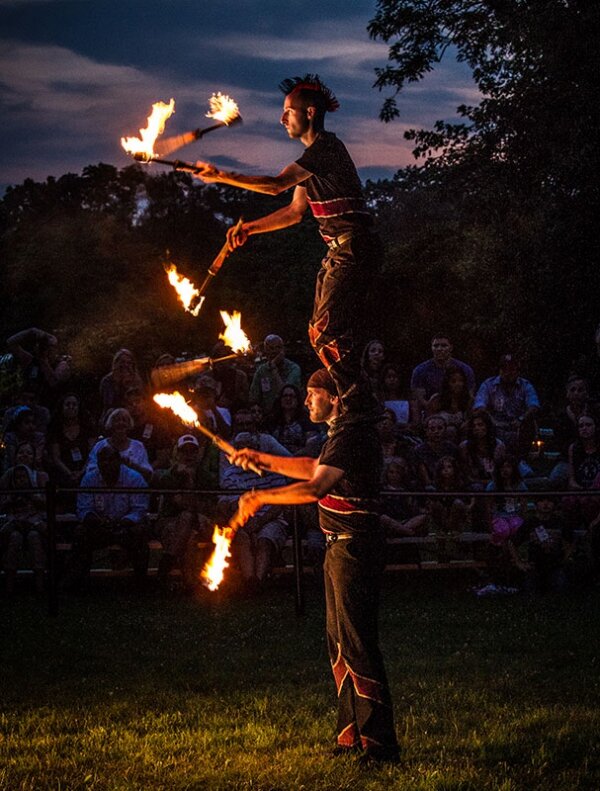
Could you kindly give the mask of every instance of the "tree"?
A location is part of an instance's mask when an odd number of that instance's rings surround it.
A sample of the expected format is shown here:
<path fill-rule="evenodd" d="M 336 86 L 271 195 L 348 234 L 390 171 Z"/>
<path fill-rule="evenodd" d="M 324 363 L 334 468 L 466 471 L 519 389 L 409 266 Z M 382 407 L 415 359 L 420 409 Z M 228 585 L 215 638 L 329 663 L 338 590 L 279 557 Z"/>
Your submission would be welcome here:
<path fill-rule="evenodd" d="M 422 164 L 399 173 L 394 184 L 396 202 L 406 202 L 410 193 L 420 193 L 453 209 L 454 219 L 446 241 L 433 253 L 437 265 L 453 250 L 450 273 L 458 278 L 458 290 L 471 306 L 470 316 L 462 321 L 461 330 L 481 334 L 497 347 L 516 344 L 529 355 L 533 370 L 548 385 L 566 370 L 597 322 L 596 295 L 600 282 L 597 269 L 598 153 L 599 94 L 597 89 L 599 12 L 598 5 L 577 0 L 429 0 L 379 0 L 375 17 L 369 24 L 370 35 L 390 43 L 389 64 L 377 70 L 376 87 L 395 90 L 384 102 L 380 116 L 388 122 L 398 115 L 398 98 L 407 84 L 422 79 L 449 50 L 469 65 L 482 97 L 478 105 L 458 107 L 460 123 L 437 122 L 432 130 L 411 130 L 405 135 L 415 143 L 415 156 Z"/>

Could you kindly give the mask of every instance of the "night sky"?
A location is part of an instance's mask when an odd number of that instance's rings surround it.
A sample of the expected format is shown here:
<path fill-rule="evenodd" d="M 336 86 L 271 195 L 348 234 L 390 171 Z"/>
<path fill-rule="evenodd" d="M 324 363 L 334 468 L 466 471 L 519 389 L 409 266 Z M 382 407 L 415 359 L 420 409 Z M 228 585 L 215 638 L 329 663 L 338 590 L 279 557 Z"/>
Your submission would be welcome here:
<path fill-rule="evenodd" d="M 411 145 L 401 136 L 405 128 L 430 126 L 437 119 L 451 120 L 459 103 L 475 103 L 478 96 L 467 68 L 448 57 L 422 82 L 408 87 L 400 101 L 401 118 L 387 125 L 377 118 L 384 96 L 373 88 L 375 66 L 386 65 L 387 45 L 369 40 L 366 28 L 376 9 L 374 0 L 304 0 L 153 0 L 149 2 L 101 0 L 0 0 L 0 191 L 29 177 L 39 180 L 69 172 L 79 173 L 85 165 L 106 162 L 121 167 L 131 161 L 120 147 L 120 137 L 137 135 L 154 101 L 176 99 L 176 112 L 166 125 L 166 136 L 204 125 L 209 96 L 216 91 L 230 94 L 239 104 L 245 124 L 214 133 L 177 153 L 180 158 L 209 160 L 252 173 L 275 173 L 301 154 L 301 143 L 290 141 L 279 121 L 283 96 L 276 87 L 283 78 L 316 71 L 338 97 L 342 109 L 327 118 L 327 127 L 341 136 L 352 154 L 364 179 L 389 176 L 412 160 Z"/>

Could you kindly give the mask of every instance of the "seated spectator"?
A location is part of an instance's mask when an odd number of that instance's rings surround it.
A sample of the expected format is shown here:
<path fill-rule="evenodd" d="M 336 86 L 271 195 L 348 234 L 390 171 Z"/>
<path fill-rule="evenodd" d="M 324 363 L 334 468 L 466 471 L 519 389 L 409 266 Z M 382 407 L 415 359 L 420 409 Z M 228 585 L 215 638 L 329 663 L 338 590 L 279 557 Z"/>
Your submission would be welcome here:
<path fill-rule="evenodd" d="M 522 526 L 527 509 L 527 502 L 522 493 L 527 491 L 527 487 L 521 477 L 518 461 L 514 457 L 506 456 L 495 463 L 493 478 L 486 486 L 486 491 L 502 493 L 500 497 L 494 498 L 489 511 L 489 521 L 491 536 L 491 542 L 496 546 L 505 546 L 507 540 Z"/>
<path fill-rule="evenodd" d="M 125 398 L 127 390 L 133 387 L 144 388 L 142 379 L 138 371 L 134 355 L 130 350 L 123 348 L 115 353 L 112 360 L 111 371 L 102 378 L 100 383 L 101 415 L 100 424 L 103 425 L 107 414 L 112 409 L 125 407 Z"/>
<path fill-rule="evenodd" d="M 380 523 L 388 537 L 420 535 L 424 532 L 427 515 L 411 497 L 389 497 L 383 496 L 382 501 Z M 383 478 L 383 492 L 400 493 L 409 490 L 414 486 L 411 477 L 410 467 L 406 459 L 399 457 L 388 459 L 384 467 Z M 418 562 L 418 555 L 413 561 L 404 559 L 404 562 Z"/>
<path fill-rule="evenodd" d="M 239 365 L 237 359 L 232 359 L 227 361 L 221 362 L 214 366 L 213 374 L 219 386 L 219 393 L 218 406 L 224 407 L 231 412 L 249 403 L 249 384 L 248 377 Z M 221 340 L 213 349 L 210 357 L 214 360 L 232 354 L 231 349 Z"/>
<path fill-rule="evenodd" d="M 529 381 L 519 376 L 519 365 L 514 355 L 506 354 L 501 357 L 498 376 L 488 378 L 481 385 L 476 395 L 473 407 L 475 411 L 485 409 L 491 416 L 496 428 L 498 438 L 502 440 L 511 454 L 516 455 L 520 461 L 527 458 L 537 431 L 536 418 L 540 405 L 536 391 Z"/>
<path fill-rule="evenodd" d="M 569 446 L 568 453 L 569 475 L 568 473 L 569 490 L 589 490 L 600 473 L 600 440 L 596 418 L 592 415 L 581 415 L 577 422 L 577 429 L 578 439 Z"/>
<path fill-rule="evenodd" d="M 59 356 L 58 351 L 58 339 L 53 335 L 37 328 L 29 328 L 10 337 L 7 341 L 7 347 L 14 357 L 22 372 L 23 388 L 28 392 L 34 393 L 38 403 L 51 408 L 59 391 L 68 381 L 71 375 L 71 358 L 65 355 Z"/>
<path fill-rule="evenodd" d="M 514 457 L 507 456 L 496 463 L 492 481 L 486 486 L 486 491 L 498 492 L 500 496 L 494 497 L 491 503 L 487 500 L 488 525 L 491 533 L 488 560 L 488 570 L 492 586 L 513 586 L 521 581 L 521 573 L 515 574 L 515 567 L 509 541 L 522 526 L 527 512 L 527 500 L 523 494 L 527 488 L 521 477 L 518 460 Z"/>
<path fill-rule="evenodd" d="M 151 466 L 155 469 L 166 469 L 170 462 L 170 455 L 175 439 L 168 429 L 166 411 L 158 409 L 152 398 L 139 387 L 128 388 L 125 397 L 125 406 L 133 421 L 133 425 L 129 433 L 130 437 L 141 442 L 145 447 Z"/>
<path fill-rule="evenodd" d="M 107 436 L 99 440 L 91 449 L 86 467 L 86 473 L 98 469 L 97 456 L 102 447 L 110 446 L 119 452 L 123 464 L 141 475 L 147 482 L 151 479 L 153 472 L 145 447 L 139 440 L 131 439 L 129 433 L 133 427 L 133 421 L 128 411 L 122 407 L 110 411 L 106 418 L 104 427 Z"/>
<path fill-rule="evenodd" d="M 236 534 L 232 547 L 232 553 L 239 566 L 243 583 L 249 593 L 262 587 L 277 557 L 285 545 L 287 537 L 287 524 L 283 516 L 283 509 L 278 506 L 263 506 Z M 236 489 L 246 491 L 258 488 L 270 488 L 285 485 L 286 481 L 280 474 L 266 471 L 260 476 L 250 470 L 244 470 L 228 461 L 222 453 L 221 458 L 220 485 L 223 490 Z M 268 434 L 261 433 L 239 432 L 232 442 L 236 448 L 250 448 L 275 455 L 290 456 L 289 452 Z M 226 523 L 236 511 L 239 495 L 227 495 L 220 498 L 219 503 L 220 521 Z M 239 411 L 236 415 L 236 425 L 240 426 L 241 415 Z"/>
<path fill-rule="evenodd" d="M 50 411 L 47 407 L 39 405 L 35 391 L 26 388 L 22 388 L 17 392 L 12 405 L 6 409 L 2 418 L 2 432 L 6 431 L 16 410 L 24 406 L 29 408 L 34 412 L 36 430 L 44 434 L 46 434 L 50 420 Z"/>
<path fill-rule="evenodd" d="M 457 458 L 457 448 L 455 444 L 445 439 L 447 425 L 445 420 L 442 416 L 435 415 L 427 417 L 424 424 L 425 440 L 413 450 L 413 458 L 417 471 L 418 479 L 422 487 L 427 490 L 434 490 L 435 471 L 437 464 L 442 457 L 449 456 L 453 458 Z"/>
<path fill-rule="evenodd" d="M 264 351 L 266 362 L 258 365 L 251 383 L 249 396 L 250 402 L 260 404 L 265 415 L 269 415 L 273 408 L 276 399 L 283 386 L 288 383 L 294 385 L 300 390 L 302 385 L 300 367 L 294 362 L 286 358 L 283 340 L 278 335 L 270 334 L 264 339 Z"/>
<path fill-rule="evenodd" d="M 495 466 L 506 454 L 506 447 L 502 441 L 497 439 L 495 426 L 490 415 L 484 410 L 470 416 L 467 422 L 466 437 L 459 445 L 459 457 L 467 483 L 475 491 L 481 491 L 492 478 Z"/>
<path fill-rule="evenodd" d="M 87 471 L 81 481 L 81 489 L 111 488 L 116 491 L 97 493 L 80 492 L 77 499 L 77 513 L 80 523 L 74 529 L 72 554 L 63 585 L 67 589 L 80 589 L 87 581 L 95 550 L 117 545 L 125 551 L 132 565 L 136 579 L 140 584 L 145 580 L 148 563 L 148 552 L 146 522 L 149 499 L 143 490 L 148 486 L 139 473 L 124 464 L 119 451 L 109 443 L 97 450 L 97 466 Z M 120 492 L 118 489 L 139 489 L 140 493 Z"/>
<path fill-rule="evenodd" d="M 18 491 L 44 487 L 48 479 L 46 473 L 34 470 L 24 464 L 20 463 L 5 472 L 0 479 L 0 490 L 14 490 L 13 494 L 4 495 L 0 500 L 0 506 L 4 514 L 0 518 L 0 550 L 5 579 L 5 590 L 7 595 L 12 595 L 23 549 L 27 551 L 34 574 L 36 590 L 39 594 L 43 591 L 44 577 L 47 561 L 45 544 L 46 524 L 44 517 L 45 501 L 43 495 Z"/>
<path fill-rule="evenodd" d="M 553 422 L 553 428 L 556 447 L 560 455 L 558 460 L 550 475 L 550 480 L 554 488 L 565 488 L 568 484 L 568 454 L 569 448 L 578 438 L 578 429 L 577 425 L 579 418 L 583 415 L 595 414 L 595 410 L 589 397 L 587 381 L 575 375 L 569 377 L 566 386 L 566 407 L 558 413 Z"/>
<path fill-rule="evenodd" d="M 469 529 L 471 524 L 471 514 L 474 504 L 474 498 L 465 499 L 450 493 L 448 497 L 431 499 L 428 505 L 434 527 L 436 532 L 456 534 L 461 533 Z M 435 492 L 459 492 L 464 490 L 465 482 L 460 468 L 456 458 L 449 456 L 444 456 L 437 461 L 434 477 Z"/>
<path fill-rule="evenodd" d="M 402 455 L 398 439 L 397 420 L 396 414 L 392 408 L 384 408 L 382 415 L 382 419 L 378 421 L 377 428 L 382 448 L 384 462 Z"/>
<path fill-rule="evenodd" d="M 596 409 L 600 409 L 600 324 L 595 328 L 594 335 L 594 350 L 588 355 L 583 355 L 573 364 L 573 373 L 587 382 L 590 400 Z"/>
<path fill-rule="evenodd" d="M 529 590 L 534 590 L 541 593 L 563 591 L 568 583 L 566 569 L 572 562 L 575 546 L 575 537 L 573 527 L 568 527 L 556 508 L 556 501 L 550 496 L 541 495 L 535 499 L 535 513 L 526 516 L 522 525 L 508 541 L 508 547 L 515 567 L 525 575 L 525 587 Z M 526 559 L 521 558 L 518 550 L 525 546 L 527 554 Z"/>
<path fill-rule="evenodd" d="M 275 401 L 267 427 L 269 433 L 284 447 L 293 455 L 302 456 L 306 455 L 306 446 L 316 437 L 317 433 L 314 426 L 311 422 L 303 402 L 302 396 L 298 388 L 293 385 L 284 385 Z"/>
<path fill-rule="evenodd" d="M 445 370 L 440 391 L 432 396 L 426 404 L 428 415 L 437 414 L 443 417 L 447 422 L 446 439 L 456 443 L 460 442 L 464 436 L 468 419 L 470 415 L 473 402 L 473 398 L 470 392 L 466 375 L 462 369 L 450 365 Z"/>
<path fill-rule="evenodd" d="M 411 378 L 411 389 L 413 398 L 417 401 L 419 410 L 426 414 L 426 404 L 433 395 L 441 392 L 442 382 L 445 370 L 449 367 L 460 368 L 465 374 L 468 385 L 468 390 L 472 394 L 475 388 L 475 377 L 472 367 L 452 357 L 453 346 L 448 334 L 438 333 L 432 338 L 431 347 L 434 357 L 416 366 L 413 370 Z"/>
<path fill-rule="evenodd" d="M 184 588 L 191 591 L 195 588 L 198 579 L 197 546 L 198 541 L 210 541 L 215 521 L 215 499 L 193 492 L 183 492 L 171 495 L 165 495 L 162 499 L 157 526 L 157 533 L 163 546 L 163 552 L 159 563 L 158 576 L 160 584 L 164 584 L 171 570 L 176 567 L 181 570 Z M 157 470 L 152 481 L 153 486 L 163 489 L 197 489 L 216 490 L 219 485 L 219 453 L 215 445 L 202 435 L 199 439 L 192 434 L 184 434 L 177 440 L 174 463 L 167 470 Z"/>
<path fill-rule="evenodd" d="M 398 425 L 405 426 L 411 425 L 416 427 L 420 420 L 420 414 L 415 401 L 406 399 L 403 393 L 400 382 L 400 373 L 398 367 L 392 364 L 385 364 L 381 370 L 381 380 L 380 395 L 383 405 L 387 408 L 391 409 L 395 412 Z"/>
<path fill-rule="evenodd" d="M 85 469 L 90 450 L 95 443 L 96 435 L 91 419 L 83 412 L 80 399 L 76 394 L 70 393 L 63 396 L 58 402 L 50 423 L 47 439 L 50 468 L 59 486 L 69 487 L 78 486 Z M 73 508 L 76 501 L 72 498 Z"/>
<path fill-rule="evenodd" d="M 595 489 L 600 481 L 600 437 L 596 418 L 592 415 L 581 415 L 577 423 L 578 439 L 568 447 L 568 485 L 570 490 L 574 492 Z M 596 519 L 600 511 L 600 500 L 595 497 L 578 496 L 574 495 L 565 498 L 562 503 L 565 516 L 570 527 L 577 529 L 586 529 L 590 537 L 596 523 Z"/>
<path fill-rule="evenodd" d="M 381 378 L 382 371 L 385 361 L 385 351 L 384 346 L 380 340 L 371 340 L 365 347 L 362 353 L 361 362 L 361 370 L 363 375 L 370 383 L 372 392 L 379 401 L 383 401 L 381 390 L 382 381 Z"/>
<path fill-rule="evenodd" d="M 41 469 L 46 465 L 46 452 L 45 435 L 36 430 L 34 412 L 28 407 L 23 406 L 16 409 L 13 413 L 12 419 L 3 438 L 2 471 L 5 471 L 16 464 L 16 453 L 18 446 L 24 443 L 28 443 L 36 450 L 32 468 Z"/>
<path fill-rule="evenodd" d="M 211 431 L 228 440 L 231 435 L 231 413 L 225 408 L 217 405 L 219 390 L 219 386 L 212 374 L 201 374 L 195 381 L 192 403 L 198 414 L 200 419 Z"/>
<path fill-rule="evenodd" d="M 249 407 L 253 421 L 257 431 L 262 432 L 266 430 L 265 425 L 265 416 L 264 411 L 261 405 L 257 403 L 251 403 Z"/>

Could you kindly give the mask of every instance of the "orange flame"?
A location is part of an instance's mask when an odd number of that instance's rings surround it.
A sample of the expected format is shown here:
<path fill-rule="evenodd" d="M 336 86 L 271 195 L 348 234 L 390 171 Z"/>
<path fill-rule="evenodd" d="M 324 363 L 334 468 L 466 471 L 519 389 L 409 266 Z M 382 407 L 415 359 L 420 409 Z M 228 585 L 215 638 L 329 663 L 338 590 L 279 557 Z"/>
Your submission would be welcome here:
<path fill-rule="evenodd" d="M 140 130 L 140 138 L 133 137 L 125 138 L 121 138 L 121 144 L 126 151 L 133 155 L 143 155 L 148 159 L 154 158 L 154 144 L 158 136 L 164 131 L 165 123 L 175 110 L 175 103 L 173 97 L 168 104 L 158 102 L 153 104 L 151 113 L 147 120 L 147 124 L 146 128 Z"/>
<path fill-rule="evenodd" d="M 171 264 L 166 271 L 169 282 L 174 288 L 185 310 L 191 313 L 193 316 L 197 317 L 202 307 L 204 301 L 204 297 L 200 297 L 200 292 L 188 278 L 179 274 L 174 264 Z M 199 299 L 194 308 L 190 307 L 195 299 Z"/>
<path fill-rule="evenodd" d="M 231 555 L 230 548 L 234 535 L 233 531 L 228 527 L 222 528 L 215 526 L 212 539 L 215 547 L 210 557 L 201 572 L 201 578 L 210 591 L 216 590 L 223 579 L 225 570 L 230 564 L 226 561 Z"/>
<path fill-rule="evenodd" d="M 169 409 L 186 424 L 193 426 L 198 423 L 198 415 L 194 409 L 187 403 L 183 395 L 176 391 L 170 394 L 166 393 L 158 393 L 154 395 L 153 399 L 159 406 Z"/>
<path fill-rule="evenodd" d="M 222 122 L 228 125 L 239 117 L 239 109 L 237 103 L 228 96 L 218 92 L 209 99 L 210 109 L 206 116 Z"/>
<path fill-rule="evenodd" d="M 225 331 L 219 335 L 219 339 L 222 339 L 226 345 L 230 347 L 234 353 L 245 353 L 251 350 L 251 346 L 250 341 L 241 327 L 241 313 L 235 310 L 231 315 L 226 311 L 220 311 L 220 315 L 225 325 Z"/>

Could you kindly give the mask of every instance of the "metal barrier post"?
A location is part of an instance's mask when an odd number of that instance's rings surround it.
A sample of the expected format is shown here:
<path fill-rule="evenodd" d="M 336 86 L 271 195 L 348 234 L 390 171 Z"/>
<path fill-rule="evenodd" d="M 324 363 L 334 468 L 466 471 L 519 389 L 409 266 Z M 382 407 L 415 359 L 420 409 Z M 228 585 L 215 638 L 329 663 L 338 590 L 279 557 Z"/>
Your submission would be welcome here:
<path fill-rule="evenodd" d="M 46 507 L 47 527 L 48 549 L 48 615 L 55 618 L 58 614 L 58 594 L 57 579 L 56 544 L 56 486 L 54 482 L 50 481 L 46 484 Z"/>
<path fill-rule="evenodd" d="M 295 613 L 297 618 L 303 617 L 304 613 L 303 569 L 302 551 L 297 508 L 293 508 L 293 517 L 292 521 L 293 535 L 293 552 L 294 566 L 295 588 Z"/>

